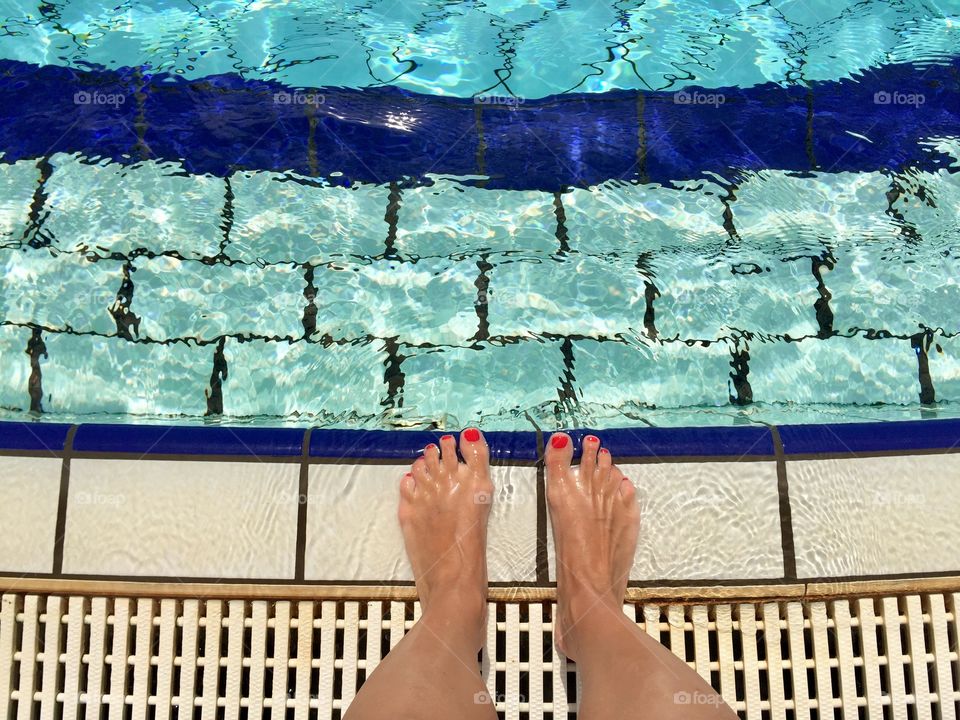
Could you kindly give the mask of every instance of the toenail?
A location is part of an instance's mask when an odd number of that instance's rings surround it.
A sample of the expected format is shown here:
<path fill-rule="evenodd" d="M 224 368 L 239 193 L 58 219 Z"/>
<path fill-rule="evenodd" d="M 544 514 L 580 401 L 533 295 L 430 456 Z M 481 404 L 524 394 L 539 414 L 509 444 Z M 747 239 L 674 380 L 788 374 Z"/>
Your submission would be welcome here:
<path fill-rule="evenodd" d="M 433 443 L 428 443 L 430 444 L 426 445 L 425 450 L 428 450 L 435 449 L 438 447 Z"/>
<path fill-rule="evenodd" d="M 454 439 L 452 435 L 445 435 L 441 437 L 441 441 L 449 440 L 453 440 Z"/>
<path fill-rule="evenodd" d="M 553 435 L 551 439 L 551 444 L 553 448 L 557 449 L 561 449 L 567 446 L 568 438 L 564 435 Z"/>
<path fill-rule="evenodd" d="M 479 441 L 480 437 L 479 430 L 474 428 L 470 428 L 464 431 L 464 438 L 469 442 L 475 442 Z"/>
<path fill-rule="evenodd" d="M 609 454 L 609 450 L 605 448 L 601 448 L 599 451 L 600 454 Z"/>
<path fill-rule="evenodd" d="M 599 439 L 595 436 L 591 435 L 587 435 L 585 439 L 586 442 L 594 443 L 595 442 L 599 442 Z"/>

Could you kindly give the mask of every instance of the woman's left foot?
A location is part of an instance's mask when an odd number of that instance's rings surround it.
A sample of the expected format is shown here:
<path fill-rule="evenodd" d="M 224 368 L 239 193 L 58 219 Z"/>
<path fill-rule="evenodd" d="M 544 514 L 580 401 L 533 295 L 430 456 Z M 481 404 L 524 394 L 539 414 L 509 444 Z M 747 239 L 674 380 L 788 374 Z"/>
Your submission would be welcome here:
<path fill-rule="evenodd" d="M 400 482 L 400 500 L 398 516 L 424 614 L 436 609 L 449 610 L 462 620 L 472 616 L 476 622 L 478 650 L 482 643 L 487 591 L 486 540 L 487 524 L 494 488 L 490 478 L 488 445 L 479 430 L 469 427 L 461 433 L 459 447 L 464 463 L 457 458 L 458 443 L 453 435 L 442 436 L 439 447 L 431 443 Z"/>

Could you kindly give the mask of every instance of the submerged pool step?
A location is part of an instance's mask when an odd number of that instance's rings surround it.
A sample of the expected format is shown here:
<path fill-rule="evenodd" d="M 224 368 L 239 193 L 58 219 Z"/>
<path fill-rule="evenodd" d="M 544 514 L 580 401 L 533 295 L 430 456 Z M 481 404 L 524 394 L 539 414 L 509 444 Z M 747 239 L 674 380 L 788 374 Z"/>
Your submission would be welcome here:
<path fill-rule="evenodd" d="M 555 194 L 484 189 L 437 177 L 427 185 L 328 187 L 291 175 L 240 172 L 226 179 L 189 176 L 174 164 L 149 162 L 126 168 L 57 154 L 44 163 L 0 164 L 0 181 L 10 190 L 0 210 L 0 263 L 6 278 L 0 297 L 0 341 L 11 368 L 0 388 L 0 404 L 25 409 L 39 401 L 44 410 L 195 415 L 208 411 L 240 416 L 304 414 L 353 422 L 416 422 L 446 416 L 451 424 L 504 422 L 523 410 L 600 422 L 623 411 L 759 403 L 915 404 L 960 399 L 955 312 L 960 305 L 956 244 L 960 187 L 953 173 L 841 174 L 800 178 L 777 172 L 752 173 L 734 186 L 707 180 L 668 187 L 619 183 Z"/>
<path fill-rule="evenodd" d="M 421 617 L 420 603 L 378 600 L 193 599 L 5 593 L 0 598 L 0 708 L 8 717 L 94 717 L 107 712 L 160 717 L 185 708 L 229 718 L 253 716 L 340 718 L 377 667 Z M 777 720 L 810 715 L 886 717 L 954 720 L 960 695 L 956 672 L 960 595 L 932 593 L 806 601 L 672 604 L 625 604 L 623 613 L 711 684 L 741 717 Z M 553 647 L 555 604 L 534 602 L 498 602 L 489 604 L 486 642 L 479 668 L 491 702 L 504 720 L 575 717 L 582 689 L 576 667 Z M 705 702 L 707 698 L 679 695 L 679 704 Z"/>

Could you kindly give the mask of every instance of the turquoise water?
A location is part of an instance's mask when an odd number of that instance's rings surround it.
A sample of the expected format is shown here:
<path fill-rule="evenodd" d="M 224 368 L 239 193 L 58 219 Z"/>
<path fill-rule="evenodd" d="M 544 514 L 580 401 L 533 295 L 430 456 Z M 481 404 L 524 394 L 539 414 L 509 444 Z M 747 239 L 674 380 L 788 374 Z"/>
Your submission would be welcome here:
<path fill-rule="evenodd" d="M 348 187 L 295 172 L 239 170 L 224 177 L 188 173 L 179 162 L 150 159 L 120 164 L 87 152 L 51 152 L 40 158 L 5 162 L 0 144 L 0 409 L 0 416 L 68 420 L 122 419 L 395 428 L 478 424 L 490 428 L 811 422 L 956 416 L 960 392 L 960 137 L 940 135 L 922 140 L 955 161 L 940 171 L 902 166 L 864 172 L 742 170 L 661 184 L 628 179 L 553 192 L 487 189 L 478 178 L 435 173 L 385 184 L 353 183 Z M 960 54 L 960 6 L 942 2 L 373 3 L 287 2 L 22 3 L 0 0 L 0 59 L 77 68 L 135 66 L 197 78 L 226 73 L 305 88 L 395 86 L 432 95 L 513 97 L 518 102 L 568 91 L 750 86 L 865 77 L 875 68 L 897 62 L 940 63 Z"/>
<path fill-rule="evenodd" d="M 533 98 L 574 90 L 600 92 L 615 89 L 673 89 L 686 85 L 746 87 L 770 81 L 789 84 L 856 76 L 885 63 L 938 61 L 960 52 L 960 6 L 956 2 L 916 1 L 793 0 L 758 3 L 744 0 L 688 0 L 684 2 L 518 0 L 452 3 L 423 0 L 356 2 L 332 1 L 291 2 L 281 1 L 68 1 L 38 3 L 8 0 L 0 2 L 2 58 L 83 68 L 92 63 L 110 68 L 147 65 L 153 70 L 195 78 L 234 72 L 246 78 L 273 79 L 297 87 L 367 87 L 388 84 L 425 93 L 466 97 L 484 93 Z"/>

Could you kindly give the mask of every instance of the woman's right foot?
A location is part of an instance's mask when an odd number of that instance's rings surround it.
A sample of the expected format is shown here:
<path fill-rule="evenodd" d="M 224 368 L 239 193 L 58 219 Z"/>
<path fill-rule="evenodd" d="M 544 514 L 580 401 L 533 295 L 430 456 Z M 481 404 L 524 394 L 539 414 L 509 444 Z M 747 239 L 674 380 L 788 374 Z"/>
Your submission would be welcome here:
<path fill-rule="evenodd" d="M 575 660 L 580 645 L 577 632 L 580 621 L 594 612 L 614 612 L 620 615 L 637 542 L 640 520 L 634 487 L 613 463 L 609 451 L 600 447 L 600 440 L 593 435 L 584 437 L 580 466 L 572 467 L 573 445 L 571 438 L 564 433 L 555 433 L 549 438 L 545 461 L 547 485 L 546 492 L 553 531 L 558 589 L 558 617 L 554 619 L 554 634 L 558 650 Z"/>

